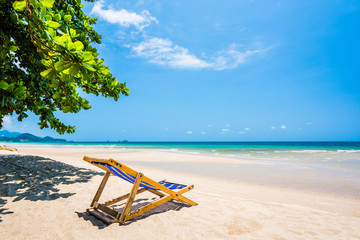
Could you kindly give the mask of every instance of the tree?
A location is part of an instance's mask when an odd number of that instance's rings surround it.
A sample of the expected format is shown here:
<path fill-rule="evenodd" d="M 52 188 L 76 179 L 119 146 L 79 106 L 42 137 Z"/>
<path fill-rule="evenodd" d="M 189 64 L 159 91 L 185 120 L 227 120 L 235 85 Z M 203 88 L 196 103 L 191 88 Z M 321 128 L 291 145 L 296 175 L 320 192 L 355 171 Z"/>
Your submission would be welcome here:
<path fill-rule="evenodd" d="M 96 18 L 91 18 L 83 13 L 81 0 L 22 0 L 18 1 L 0 0 L 0 119 L 0 128 L 1 130 L 4 115 L 17 115 L 18 120 L 21 121 L 28 116 L 27 111 L 32 112 L 39 116 L 39 122 L 40 128 L 51 128 L 62 134 L 66 132 L 71 133 L 75 132 L 75 127 L 65 125 L 53 114 L 57 111 L 76 113 L 83 109 L 87 110 L 91 107 L 86 99 L 79 96 L 78 90 L 97 95 L 101 94 L 106 97 L 110 97 L 117 101 L 120 94 L 128 96 L 129 90 L 125 83 L 120 83 L 111 74 L 108 67 L 103 64 L 104 59 L 99 59 L 97 51 L 93 45 L 100 42 L 101 36 L 90 26 L 96 23 Z M 95 0 L 86 0 L 92 2 Z"/>

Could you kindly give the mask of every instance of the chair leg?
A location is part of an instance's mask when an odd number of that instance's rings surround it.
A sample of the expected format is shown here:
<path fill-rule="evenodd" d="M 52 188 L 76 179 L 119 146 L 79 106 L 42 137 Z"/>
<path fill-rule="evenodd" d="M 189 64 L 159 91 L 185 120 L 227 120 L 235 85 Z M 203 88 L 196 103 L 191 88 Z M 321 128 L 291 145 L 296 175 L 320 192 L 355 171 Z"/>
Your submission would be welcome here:
<path fill-rule="evenodd" d="M 119 197 L 113 199 L 109 201 L 106 201 L 104 205 L 107 206 L 109 206 L 116 203 L 126 199 L 130 196 L 130 193 L 123 195 Z M 140 188 L 142 189 L 138 189 L 137 194 L 144 193 L 142 192 L 148 191 L 161 197 L 167 196 L 166 195 L 158 191 L 153 190 L 145 188 Z M 163 180 L 159 182 L 166 181 L 164 180 Z"/>
<path fill-rule="evenodd" d="M 97 202 L 99 199 L 105 186 L 110 175 L 110 172 L 106 172 L 99 187 L 91 204 L 90 207 L 93 207 L 95 202 Z"/>
<path fill-rule="evenodd" d="M 148 211 L 173 199 L 178 200 L 177 197 L 176 197 L 172 195 L 168 195 L 168 196 L 162 198 L 139 209 L 131 213 L 126 217 L 126 221 L 138 216 Z M 178 195 L 184 198 L 181 194 L 185 193 L 189 191 L 194 188 L 194 185 L 190 185 L 192 186 L 187 186 L 187 187 L 182 189 L 175 193 Z M 193 206 L 197 205 L 197 203 L 193 202 L 190 199 L 189 201 L 192 203 L 194 203 L 194 205 L 189 203 L 188 201 L 181 201 Z"/>
<path fill-rule="evenodd" d="M 198 205 L 197 203 L 181 195 L 181 194 L 190 190 L 194 188 L 194 185 L 191 185 L 187 187 L 177 192 L 176 191 L 176 195 L 175 200 L 188 204 L 192 206 L 194 206 Z"/>
<path fill-rule="evenodd" d="M 145 206 L 137 210 L 132 212 L 126 217 L 126 221 L 129 220 L 130 220 L 150 210 L 167 202 L 175 198 L 169 194 L 168 196 L 160 198 L 160 199 Z"/>
<path fill-rule="evenodd" d="M 141 182 L 142 178 L 143 178 L 143 174 L 142 173 L 138 173 L 131 192 L 126 204 L 119 218 L 119 223 L 121 224 L 125 222 L 127 215 L 128 215 L 131 208 L 133 202 L 137 193 L 137 191 Z"/>

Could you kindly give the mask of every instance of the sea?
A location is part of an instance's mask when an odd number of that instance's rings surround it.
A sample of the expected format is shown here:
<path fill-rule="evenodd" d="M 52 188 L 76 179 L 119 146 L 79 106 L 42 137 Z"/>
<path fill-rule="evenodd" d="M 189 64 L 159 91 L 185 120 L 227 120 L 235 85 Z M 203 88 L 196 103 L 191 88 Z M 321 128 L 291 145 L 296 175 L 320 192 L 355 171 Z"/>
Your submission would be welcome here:
<path fill-rule="evenodd" d="M 218 178 L 225 178 L 230 180 L 285 187 L 344 195 L 355 197 L 360 197 L 360 142 L 68 142 L 64 143 L 45 143 L 54 147 L 73 147 L 110 149 L 121 152 L 133 152 L 145 150 L 162 151 L 176 153 L 184 153 L 190 155 L 205 155 L 210 158 L 224 159 L 224 163 L 177 162 L 151 162 L 145 161 L 136 163 L 147 166 L 171 170 L 181 171 L 192 174 L 198 174 Z"/>

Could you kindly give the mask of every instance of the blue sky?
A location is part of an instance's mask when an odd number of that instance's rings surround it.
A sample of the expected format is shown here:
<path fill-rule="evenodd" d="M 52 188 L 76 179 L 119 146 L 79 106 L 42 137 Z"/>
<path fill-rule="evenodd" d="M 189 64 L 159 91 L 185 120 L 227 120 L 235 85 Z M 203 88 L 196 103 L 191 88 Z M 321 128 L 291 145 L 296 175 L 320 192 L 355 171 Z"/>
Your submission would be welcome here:
<path fill-rule="evenodd" d="M 356 1 L 339 0 L 329 1 L 260 1 L 256 0 L 194 1 L 126 1 L 104 0 L 93 3 L 86 3 L 84 9 L 88 15 L 99 18 L 95 28 L 103 37 L 102 44 L 98 48 L 100 55 L 120 82 L 127 82 L 131 91 L 130 96 L 120 98 L 118 102 L 100 97 L 88 95 L 92 109 L 75 114 L 58 114 L 66 123 L 77 125 L 76 134 L 62 136 L 69 140 L 82 141 L 105 140 L 156 141 L 237 141 L 290 140 L 294 141 L 311 140 L 360 140 L 360 30 L 360 3 Z M 55 131 L 38 129 L 36 116 L 32 116 L 20 123 L 10 117 L 5 118 L 5 130 L 27 132 L 42 136 L 48 135 L 58 137 Z"/>

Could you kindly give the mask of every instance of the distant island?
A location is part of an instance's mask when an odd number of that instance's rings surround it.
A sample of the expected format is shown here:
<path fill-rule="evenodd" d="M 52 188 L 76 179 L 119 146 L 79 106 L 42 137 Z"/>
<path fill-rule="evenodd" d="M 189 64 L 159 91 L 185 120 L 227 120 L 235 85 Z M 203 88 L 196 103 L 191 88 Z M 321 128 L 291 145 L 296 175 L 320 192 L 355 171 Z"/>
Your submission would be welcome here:
<path fill-rule="evenodd" d="M 0 131 L 0 141 L 11 142 L 67 142 L 67 140 L 63 139 L 54 138 L 47 136 L 42 138 L 29 133 L 22 133 L 14 132 L 10 132 L 6 130 L 2 130 L 4 131 Z"/>

